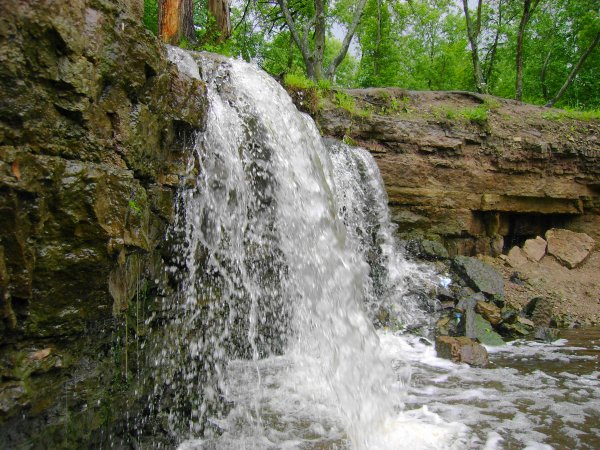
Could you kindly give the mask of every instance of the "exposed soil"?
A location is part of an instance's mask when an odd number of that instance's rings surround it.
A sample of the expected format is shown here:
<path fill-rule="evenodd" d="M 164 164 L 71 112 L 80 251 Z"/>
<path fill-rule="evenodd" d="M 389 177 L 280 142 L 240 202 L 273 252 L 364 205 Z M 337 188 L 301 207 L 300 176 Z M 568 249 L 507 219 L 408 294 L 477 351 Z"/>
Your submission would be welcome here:
<path fill-rule="evenodd" d="M 510 267 L 503 259 L 485 257 L 485 261 L 495 267 L 503 276 L 505 283 L 505 297 L 507 301 L 517 308 L 522 308 L 532 299 L 536 297 L 545 297 L 553 300 L 554 305 L 553 312 L 559 323 L 566 326 L 591 325 L 600 325 L 600 251 L 595 250 L 581 266 L 573 269 L 569 269 L 563 266 L 551 255 L 545 255 L 540 262 L 528 262 L 517 269 Z"/>

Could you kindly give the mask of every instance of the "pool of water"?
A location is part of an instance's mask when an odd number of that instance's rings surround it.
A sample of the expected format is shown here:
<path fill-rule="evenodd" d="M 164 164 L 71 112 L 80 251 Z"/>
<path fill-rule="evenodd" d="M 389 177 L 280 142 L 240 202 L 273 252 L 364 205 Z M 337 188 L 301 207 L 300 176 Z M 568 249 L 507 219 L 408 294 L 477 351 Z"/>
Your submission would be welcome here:
<path fill-rule="evenodd" d="M 404 404 L 408 410 L 426 409 L 448 422 L 459 422 L 469 427 L 469 447 L 478 448 L 527 449 L 600 449 L 600 328 L 565 330 L 556 342 L 546 344 L 535 342 L 517 341 L 503 347 L 489 348 L 491 365 L 486 368 L 473 368 L 463 364 L 454 364 L 436 357 L 434 349 L 424 340 L 414 337 L 401 337 L 390 334 L 381 335 L 382 342 L 389 353 L 398 355 L 397 367 L 410 367 L 411 377 Z"/>

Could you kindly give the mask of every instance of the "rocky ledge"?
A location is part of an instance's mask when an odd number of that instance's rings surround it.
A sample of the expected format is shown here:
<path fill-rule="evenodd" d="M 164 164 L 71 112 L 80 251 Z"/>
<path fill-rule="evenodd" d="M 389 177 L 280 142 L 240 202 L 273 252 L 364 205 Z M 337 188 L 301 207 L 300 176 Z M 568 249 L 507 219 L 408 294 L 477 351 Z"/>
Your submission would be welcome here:
<path fill-rule="evenodd" d="M 124 413 L 131 383 L 138 370 L 140 337 L 145 333 L 146 319 L 158 301 L 154 280 L 162 276 L 164 235 L 172 215 L 175 189 L 186 170 L 185 152 L 195 131 L 202 127 L 206 106 L 205 85 L 182 74 L 167 61 L 165 48 L 142 25 L 143 2 L 136 0 L 67 0 L 29 1 L 4 0 L 0 24 L 0 298 L 0 448 L 80 448 L 109 437 L 95 432 Z"/>
<path fill-rule="evenodd" d="M 377 161 L 385 183 L 393 219 L 399 226 L 399 235 L 405 239 L 420 238 L 441 242 L 452 256 L 481 254 L 496 256 L 554 227 L 586 233 L 597 241 L 600 236 L 600 120 L 577 120 L 564 111 L 539 107 L 494 97 L 464 92 L 420 92 L 389 88 L 339 91 L 323 95 L 318 100 L 308 93 L 288 88 L 299 107 L 313 115 L 323 134 L 358 144 L 370 150 Z"/>

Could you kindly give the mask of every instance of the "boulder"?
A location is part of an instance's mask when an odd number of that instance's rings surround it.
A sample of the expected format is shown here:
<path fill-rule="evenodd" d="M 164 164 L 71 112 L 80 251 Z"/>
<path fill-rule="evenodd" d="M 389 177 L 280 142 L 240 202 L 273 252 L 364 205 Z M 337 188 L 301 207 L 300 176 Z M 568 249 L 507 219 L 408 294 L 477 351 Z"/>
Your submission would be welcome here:
<path fill-rule="evenodd" d="M 561 264 L 570 269 L 576 268 L 584 262 L 593 250 L 595 245 L 594 239 L 584 233 L 578 233 L 563 229 L 551 229 L 546 232 L 546 239 L 548 243 L 547 252 L 555 257 Z"/>
<path fill-rule="evenodd" d="M 436 350 L 439 357 L 451 360 L 456 363 L 465 363 L 470 365 L 483 367 L 488 364 L 488 354 L 485 348 L 475 340 L 468 337 L 461 337 L 439 336 L 436 339 Z"/>
<path fill-rule="evenodd" d="M 545 327 L 542 326 L 535 329 L 534 335 L 534 339 L 539 341 L 548 342 L 552 342 L 558 339 L 559 335 L 559 330 L 555 328 Z"/>
<path fill-rule="evenodd" d="M 547 243 L 544 239 L 538 236 L 534 239 L 530 239 L 526 240 L 523 246 L 522 250 L 526 257 L 535 262 L 539 262 L 546 254 Z"/>
<path fill-rule="evenodd" d="M 406 251 L 411 255 L 417 258 L 428 260 L 441 260 L 448 259 L 449 255 L 447 250 L 441 243 L 434 241 L 423 239 L 414 239 L 416 240 L 411 240 L 406 243 Z"/>
<path fill-rule="evenodd" d="M 488 321 L 491 325 L 495 326 L 499 324 L 502 319 L 501 314 L 501 310 L 495 305 L 491 303 L 483 301 L 477 301 L 475 308 L 475 311 Z"/>
<path fill-rule="evenodd" d="M 452 267 L 457 274 L 472 288 L 483 293 L 489 298 L 496 300 L 502 300 L 504 293 L 504 284 L 502 276 L 492 267 L 473 257 L 457 256 L 452 261 Z"/>
<path fill-rule="evenodd" d="M 517 246 L 513 246 L 510 250 L 507 255 L 507 259 L 506 260 L 509 265 L 514 268 L 518 268 L 518 267 L 522 266 L 528 262 L 528 260 L 525 254 L 521 248 Z"/>
<path fill-rule="evenodd" d="M 474 329 L 474 337 L 480 342 L 485 345 L 492 346 L 500 346 L 504 345 L 504 341 L 498 333 L 494 331 L 492 326 L 490 322 L 489 322 L 479 314 L 475 314 L 473 323 Z"/>
<path fill-rule="evenodd" d="M 552 297 L 535 297 L 530 300 L 527 305 L 523 308 L 523 312 L 536 326 L 549 327 L 552 323 L 556 322 L 553 312 L 555 301 Z"/>
<path fill-rule="evenodd" d="M 530 320 L 523 317 L 517 316 L 513 323 L 505 322 L 501 323 L 501 328 L 503 332 L 507 337 L 516 339 L 521 338 L 528 336 L 533 333 L 535 327 L 534 323 Z"/>

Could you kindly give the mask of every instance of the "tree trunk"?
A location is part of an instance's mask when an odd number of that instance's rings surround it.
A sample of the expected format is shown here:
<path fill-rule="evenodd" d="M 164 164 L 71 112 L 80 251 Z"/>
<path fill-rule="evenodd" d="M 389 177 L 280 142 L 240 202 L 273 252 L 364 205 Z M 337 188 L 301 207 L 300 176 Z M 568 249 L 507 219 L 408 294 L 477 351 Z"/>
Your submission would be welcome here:
<path fill-rule="evenodd" d="M 516 68 L 515 95 L 515 100 L 522 101 L 523 85 L 523 46 L 526 27 L 539 1 L 540 0 L 524 0 L 523 5 L 523 11 L 520 22 L 517 38 L 516 61 L 515 60 Z"/>
<path fill-rule="evenodd" d="M 326 72 L 328 79 L 332 79 L 337 68 L 346 56 L 350 43 L 361 21 L 367 0 L 358 0 L 355 11 L 352 23 L 351 23 L 343 40 L 341 48 L 339 52 L 330 64 Z"/>
<path fill-rule="evenodd" d="M 214 39 L 216 43 L 222 43 L 231 36 L 230 10 L 229 5 L 229 0 L 208 0 L 208 10 L 210 14 L 214 19 L 213 33 L 215 37 Z"/>
<path fill-rule="evenodd" d="M 194 26 L 193 15 L 193 0 L 181 0 L 181 19 L 182 37 L 186 38 L 188 41 L 193 43 L 196 42 L 196 34 Z"/>
<path fill-rule="evenodd" d="M 379 84 L 379 60 L 381 56 L 381 52 L 380 50 L 381 46 L 382 32 L 382 16 L 381 12 L 382 4 L 381 0 L 377 0 L 377 31 L 376 36 L 375 49 L 373 57 L 373 71 L 374 81 L 375 79 L 378 86 Z"/>
<path fill-rule="evenodd" d="M 323 76 L 323 62 L 325 46 L 326 30 L 326 22 L 325 5 L 323 0 L 315 0 L 315 30 L 314 39 L 315 49 L 313 54 L 314 72 L 314 78 L 319 81 Z"/>
<path fill-rule="evenodd" d="M 550 107 L 554 105 L 562 96 L 572 83 L 575 77 L 583 65 L 585 61 L 600 41 L 600 32 L 598 32 L 590 45 L 581 56 L 579 60 L 572 70 L 567 79 L 559 91 L 553 99 L 548 102 L 545 106 Z"/>
<path fill-rule="evenodd" d="M 162 41 L 169 44 L 175 45 L 179 43 L 182 34 L 181 21 L 181 0 L 159 0 L 159 20 L 158 26 L 159 36 Z"/>
<path fill-rule="evenodd" d="M 480 33 L 481 21 L 482 0 L 478 0 L 477 15 L 477 20 L 476 24 L 473 24 L 469 10 L 468 4 L 468 0 L 463 0 L 463 6 L 467 28 L 467 33 L 471 49 L 471 54 L 474 73 L 474 77 L 476 88 L 479 93 L 487 93 L 487 90 L 483 75 L 479 58 L 478 39 Z"/>
<path fill-rule="evenodd" d="M 549 51 L 545 59 L 541 70 L 540 77 L 540 81 L 542 90 L 542 94 L 545 101 L 549 101 L 549 95 L 547 86 L 546 81 L 546 77 L 547 69 L 549 65 L 552 51 Z"/>
<path fill-rule="evenodd" d="M 163 42 L 173 45 L 177 45 L 183 37 L 194 43 L 196 38 L 193 22 L 193 0 L 160 0 L 158 5 L 159 7 L 159 36 Z"/>

